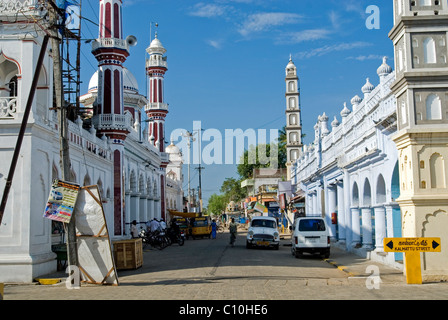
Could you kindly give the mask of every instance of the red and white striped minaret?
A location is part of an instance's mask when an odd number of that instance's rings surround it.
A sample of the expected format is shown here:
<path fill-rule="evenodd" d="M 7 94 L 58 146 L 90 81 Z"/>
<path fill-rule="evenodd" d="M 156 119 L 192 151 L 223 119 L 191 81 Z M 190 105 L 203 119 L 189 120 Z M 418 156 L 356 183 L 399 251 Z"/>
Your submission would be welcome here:
<path fill-rule="evenodd" d="M 160 197 L 160 201 L 161 217 L 166 219 L 165 191 L 166 179 L 166 168 L 169 163 L 169 159 L 165 151 L 165 119 L 168 112 L 168 105 L 164 100 L 164 76 L 167 70 L 167 59 L 164 55 L 166 50 L 158 38 L 156 32 L 155 38 L 146 50 L 149 55 L 146 61 L 146 71 L 148 78 L 148 103 L 145 108 L 146 113 L 149 121 L 148 139 L 161 153 L 161 166 L 162 172 L 160 176 L 160 184 L 161 188 Z"/>
<path fill-rule="evenodd" d="M 100 0 L 99 38 L 94 41 L 92 45 L 92 53 L 98 61 L 98 85 L 97 108 L 94 112 L 92 122 L 96 129 L 99 136 L 105 135 L 109 140 L 111 144 L 114 167 L 113 179 L 114 217 L 114 235 L 120 235 L 124 233 L 123 188 L 123 182 L 122 175 L 124 142 L 129 132 L 126 118 L 124 114 L 123 91 L 123 64 L 129 55 L 129 47 L 136 44 L 136 39 L 132 35 L 123 40 L 122 19 L 122 0 Z"/>
<path fill-rule="evenodd" d="M 145 109 L 149 122 L 148 139 L 160 152 L 164 152 L 165 148 L 165 136 L 164 132 L 165 118 L 168 112 L 168 105 L 164 101 L 164 76 L 167 70 L 167 59 L 164 55 L 166 50 L 158 38 L 156 33 L 155 38 L 146 50 L 150 56 L 146 61 L 146 71 L 148 78 L 148 88 L 149 102 Z"/>

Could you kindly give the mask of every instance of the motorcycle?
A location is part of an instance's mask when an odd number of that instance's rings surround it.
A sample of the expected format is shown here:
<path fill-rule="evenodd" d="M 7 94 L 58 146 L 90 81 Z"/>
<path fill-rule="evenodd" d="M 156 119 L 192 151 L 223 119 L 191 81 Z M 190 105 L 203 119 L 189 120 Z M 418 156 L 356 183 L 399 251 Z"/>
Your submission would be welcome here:
<path fill-rule="evenodd" d="M 167 235 L 169 239 L 170 239 L 172 243 L 178 243 L 180 247 L 181 246 L 184 244 L 185 240 L 185 235 L 183 231 L 181 230 L 180 229 L 177 233 L 174 228 L 168 228 L 167 231 Z"/>
<path fill-rule="evenodd" d="M 144 229 L 142 228 L 139 234 L 139 237 L 142 238 L 142 242 L 146 248 L 146 245 L 151 245 L 151 246 L 160 250 L 164 249 L 168 244 L 164 235 L 157 231 L 153 232 L 148 232 Z"/>

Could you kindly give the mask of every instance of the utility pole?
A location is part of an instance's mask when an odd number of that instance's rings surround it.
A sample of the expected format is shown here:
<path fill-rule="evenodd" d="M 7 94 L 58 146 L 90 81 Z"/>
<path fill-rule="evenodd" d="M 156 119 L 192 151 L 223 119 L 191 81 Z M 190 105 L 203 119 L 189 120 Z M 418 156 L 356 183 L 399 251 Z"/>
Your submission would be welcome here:
<path fill-rule="evenodd" d="M 198 192 L 199 212 L 199 216 L 202 216 L 202 200 L 201 175 L 202 169 L 206 169 L 205 168 L 201 166 L 202 162 L 201 151 L 202 153 L 201 146 L 202 135 L 201 131 L 203 131 L 203 129 L 199 129 L 197 130 L 198 136 L 198 157 L 199 165 L 196 169 L 198 170 L 199 181 L 198 186 Z"/>
<path fill-rule="evenodd" d="M 195 141 L 195 138 L 193 138 L 194 134 L 188 131 L 182 135 L 188 139 L 187 141 L 188 151 L 188 193 L 188 204 L 189 210 L 191 207 L 191 201 L 190 182 L 190 171 L 191 155 L 190 151 L 191 145 L 191 141 Z"/>
<path fill-rule="evenodd" d="M 64 181 L 71 182 L 71 167 L 69 153 L 68 133 L 67 110 L 66 106 L 63 100 L 64 95 L 62 81 L 62 62 L 60 52 L 60 46 L 61 40 L 58 31 L 61 25 L 65 28 L 65 25 L 63 17 L 66 12 L 60 12 L 61 10 L 55 5 L 54 0 L 50 0 L 48 9 L 49 15 L 49 33 L 51 34 L 52 42 L 53 67 L 54 81 L 55 107 L 58 113 L 60 148 L 60 157 L 61 179 Z M 75 214 L 71 216 L 70 222 L 66 225 L 67 241 L 67 249 L 69 266 L 78 266 L 78 259 L 76 239 Z"/>

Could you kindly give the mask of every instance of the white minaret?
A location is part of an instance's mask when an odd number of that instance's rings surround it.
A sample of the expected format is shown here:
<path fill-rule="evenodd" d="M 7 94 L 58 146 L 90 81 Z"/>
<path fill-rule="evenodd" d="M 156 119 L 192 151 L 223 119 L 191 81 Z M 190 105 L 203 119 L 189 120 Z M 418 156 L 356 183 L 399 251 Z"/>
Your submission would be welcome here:
<path fill-rule="evenodd" d="M 398 129 L 393 139 L 397 145 L 399 157 L 400 197 L 396 200 L 400 206 L 402 217 L 402 237 L 441 237 L 442 253 L 422 253 L 422 281 L 448 280 L 448 147 L 448 63 L 447 59 L 448 9 L 447 0 L 418 0 L 412 1 L 394 0 L 394 26 L 389 35 L 394 44 L 396 79 L 391 88 L 397 99 L 397 121 Z"/>
<path fill-rule="evenodd" d="M 301 153 L 303 145 L 302 144 L 302 133 L 300 107 L 300 88 L 299 79 L 297 75 L 297 69 L 290 56 L 289 64 L 286 67 L 286 76 L 285 80 L 286 84 L 286 130 L 287 142 L 286 146 L 287 152 L 287 179 L 291 181 L 291 166 L 294 161 L 297 160 Z"/>

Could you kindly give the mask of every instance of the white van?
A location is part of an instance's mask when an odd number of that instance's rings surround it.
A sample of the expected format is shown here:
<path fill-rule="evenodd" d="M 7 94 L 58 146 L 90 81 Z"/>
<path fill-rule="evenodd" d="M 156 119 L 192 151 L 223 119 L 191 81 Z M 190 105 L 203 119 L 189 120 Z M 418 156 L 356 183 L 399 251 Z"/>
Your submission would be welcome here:
<path fill-rule="evenodd" d="M 302 257 L 304 252 L 313 254 L 318 253 L 327 259 L 330 255 L 330 241 L 329 230 L 323 218 L 319 217 L 299 217 L 295 222 L 293 226 L 293 234 L 291 238 L 292 244 L 292 254 L 298 258 Z"/>

